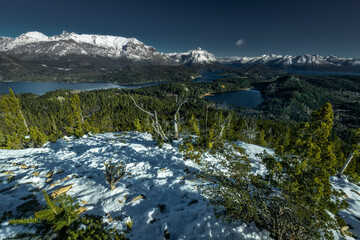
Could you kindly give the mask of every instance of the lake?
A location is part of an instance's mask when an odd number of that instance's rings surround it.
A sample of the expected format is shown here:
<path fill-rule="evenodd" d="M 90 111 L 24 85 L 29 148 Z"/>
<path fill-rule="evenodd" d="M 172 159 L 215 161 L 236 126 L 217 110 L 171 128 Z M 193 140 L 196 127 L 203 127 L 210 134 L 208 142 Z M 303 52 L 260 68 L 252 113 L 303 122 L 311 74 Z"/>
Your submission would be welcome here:
<path fill-rule="evenodd" d="M 194 79 L 193 82 L 201 83 L 202 82 L 212 82 L 217 79 L 233 76 L 239 76 L 236 74 L 225 74 L 227 75 L 222 74 L 222 71 L 200 71 L 201 77 Z"/>
<path fill-rule="evenodd" d="M 204 98 L 215 102 L 224 103 L 227 105 L 239 106 L 246 107 L 254 107 L 262 103 L 264 100 L 262 97 L 261 92 L 256 90 L 242 90 L 238 91 L 228 92 L 215 94 L 211 96 L 205 96 Z"/>
<path fill-rule="evenodd" d="M 125 85 L 109 83 L 74 83 L 52 82 L 0 82 L 0 94 L 7 93 L 10 87 L 16 94 L 30 92 L 39 95 L 41 95 L 47 92 L 56 90 L 60 89 L 83 90 L 90 90 L 101 89 L 116 88 L 120 89 L 124 88 L 131 89 L 152 86 L 167 83 L 169 82 L 156 82 L 140 84 L 129 84 Z"/>
<path fill-rule="evenodd" d="M 123 89 L 130 89 L 139 88 L 164 84 L 170 82 L 155 82 L 140 84 L 127 84 L 127 85 L 108 83 L 75 83 L 53 82 L 0 82 L 0 94 L 7 93 L 10 87 L 16 94 L 29 92 L 40 95 L 50 91 L 54 91 L 59 89 L 82 90 L 90 90 L 114 88 Z M 230 105 L 248 107 L 254 107 L 261 103 L 263 99 L 260 92 L 256 90 L 240 90 L 242 91 L 229 92 L 217 94 L 213 96 L 206 96 L 205 98 L 212 101 L 221 102 Z M 202 82 L 212 82 L 216 79 L 224 77 L 221 71 L 201 71 L 201 77 L 192 80 L 195 82 L 201 83 Z"/>
<path fill-rule="evenodd" d="M 114 88 L 123 89 L 121 88 L 130 89 L 139 88 L 158 85 L 168 83 L 170 82 L 155 82 L 140 84 L 125 84 L 102 83 L 98 82 L 92 83 L 76 83 L 54 82 L 0 82 L 0 94 L 6 93 L 7 94 L 10 87 L 16 94 L 30 92 L 39 95 L 43 94 L 50 91 L 54 91 L 59 89 L 82 90 L 90 90 L 103 89 Z M 200 73 L 202 76 L 193 80 L 195 82 L 211 82 L 224 76 L 220 75 L 222 71 L 201 71 Z"/>

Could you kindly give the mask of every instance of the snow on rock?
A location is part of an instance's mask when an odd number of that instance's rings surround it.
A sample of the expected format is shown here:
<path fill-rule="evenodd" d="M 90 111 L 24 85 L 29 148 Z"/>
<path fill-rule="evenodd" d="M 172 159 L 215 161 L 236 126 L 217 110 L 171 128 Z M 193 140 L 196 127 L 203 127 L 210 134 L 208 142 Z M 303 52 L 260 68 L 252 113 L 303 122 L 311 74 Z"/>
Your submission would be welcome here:
<path fill-rule="evenodd" d="M 318 55 L 304 54 L 296 56 L 286 55 L 285 56 L 272 54 L 269 55 L 265 54 L 258 57 L 240 57 L 220 58 L 216 58 L 220 63 L 229 64 L 252 65 L 263 64 L 271 66 L 281 66 L 285 67 L 294 66 L 323 66 L 332 67 L 336 66 L 341 67 L 346 67 L 350 66 L 354 67 L 359 66 L 360 60 L 351 58 L 343 58 L 332 56 L 323 57 Z"/>
<path fill-rule="evenodd" d="M 87 213 L 103 216 L 104 221 L 108 222 L 107 213 L 115 220 L 109 224 L 121 230 L 126 228 L 125 221 L 131 218 L 134 222 L 132 231 L 129 235 L 130 239 L 164 239 L 164 230 L 169 232 L 172 239 L 270 239 L 268 232 L 264 230 L 260 231 L 256 226 L 238 222 L 232 223 L 226 223 L 215 218 L 213 208 L 207 205 L 206 199 L 201 195 L 197 188 L 197 183 L 191 175 L 201 169 L 191 160 L 184 161 L 182 155 L 177 148 L 165 143 L 161 148 L 156 146 L 150 135 L 142 133 L 116 134 L 108 133 L 74 139 L 60 139 L 56 143 L 48 144 L 41 148 L 32 148 L 21 150 L 0 150 L 0 207 L 1 213 L 11 210 L 15 217 L 20 215 L 17 207 L 30 200 L 25 200 L 32 194 L 39 203 L 45 204 L 41 191 L 43 189 L 48 193 L 65 186 L 73 185 L 67 193 L 81 201 L 86 203 Z M 125 163 L 129 173 L 118 182 L 115 190 L 110 191 L 109 185 L 105 180 L 103 172 L 105 168 L 103 163 L 111 160 L 115 162 L 121 161 Z M 0 239 L 11 236 L 18 232 L 30 230 L 21 226 L 11 226 L 5 219 L 0 226 Z M 10 183 L 6 181 L 5 171 L 13 172 L 14 178 Z M 46 183 L 46 174 L 53 169 L 52 183 Z M 260 150 L 253 145 L 252 152 Z M 32 216 L 32 211 L 26 215 Z M 26 169 L 19 166 L 26 165 Z"/>
<path fill-rule="evenodd" d="M 200 48 L 198 48 L 194 50 L 189 50 L 188 52 L 182 53 L 170 53 L 166 55 L 176 62 L 180 64 L 188 65 L 197 64 L 212 64 L 217 62 L 217 60 L 214 55 L 204 50 L 199 47 Z"/>
<path fill-rule="evenodd" d="M 274 153 L 273 149 L 266 148 L 259 146 L 242 142 L 236 142 L 237 145 L 245 149 L 246 149 L 247 154 L 249 155 L 250 163 L 252 170 L 253 173 L 257 175 L 265 176 L 267 172 L 266 167 L 261 163 L 262 161 L 260 155 L 262 154 L 266 154 L 273 155 Z"/>
<path fill-rule="evenodd" d="M 170 60 L 167 57 L 160 53 L 154 48 L 143 43 L 135 38 L 128 38 L 117 36 L 90 34 L 83 34 L 69 33 L 65 31 L 60 35 L 54 36 L 47 36 L 39 32 L 29 32 L 21 35 L 15 38 L 10 38 L 0 37 L 0 52 L 4 52 L 13 55 L 21 56 L 26 55 L 28 59 L 33 59 L 38 55 L 42 57 L 46 56 L 52 58 L 56 58 L 58 56 L 77 55 L 98 56 L 110 58 L 114 59 L 125 58 L 136 61 L 137 60 L 159 61 L 164 63 Z"/>
<path fill-rule="evenodd" d="M 339 178 L 334 176 L 330 179 L 333 188 L 341 193 L 344 199 L 348 202 L 349 206 L 347 209 L 340 211 L 339 216 L 346 221 L 347 225 L 350 226 L 349 230 L 353 233 L 360 238 L 360 186 L 350 182 L 345 178 Z"/>
<path fill-rule="evenodd" d="M 20 210 L 25 211 L 24 203 L 30 200 L 35 203 L 45 204 L 41 190 L 45 190 L 49 194 L 55 190 L 65 186 L 71 186 L 67 193 L 76 198 L 89 209 L 85 212 L 91 214 L 102 215 L 105 222 L 109 222 L 108 214 L 115 220 L 109 225 L 121 230 L 126 228 L 125 221 L 130 219 L 134 221 L 133 230 L 129 235 L 130 239 L 164 239 L 164 231 L 170 232 L 170 239 L 262 239 L 271 239 L 268 232 L 264 230 L 260 231 L 253 223 L 249 225 L 239 222 L 227 223 L 215 218 L 213 208 L 207 205 L 207 201 L 198 190 L 195 174 L 202 169 L 191 160 L 183 160 L 183 156 L 178 150 L 179 141 L 175 141 L 173 146 L 165 143 L 160 149 L 152 139 L 151 135 L 143 133 L 109 133 L 96 135 L 86 136 L 79 139 L 65 138 L 41 148 L 32 148 L 20 150 L 0 150 L 0 214 L 6 211 L 12 211 L 15 218 L 20 216 Z M 333 188 L 341 192 L 349 205 L 347 209 L 340 211 L 339 215 L 346 221 L 350 231 L 360 237 L 360 187 L 342 178 L 332 177 L 331 182 Z M 274 154 L 273 150 L 255 145 L 236 141 L 237 145 L 245 149 L 250 161 L 253 174 L 266 175 L 266 169 L 261 163 L 260 153 Z M 105 180 L 103 172 L 105 168 L 103 163 L 111 160 L 115 162 L 124 162 L 129 173 L 116 183 L 116 190 L 110 191 L 109 185 Z M 25 227 L 9 225 L 6 219 L 0 223 L 0 240 L 23 231 L 35 231 Z M 216 163 L 222 161 L 209 154 L 203 154 L 202 161 Z M 46 184 L 47 174 L 53 170 L 52 182 Z M 29 211 L 24 213 L 27 217 L 32 216 L 33 212 Z M 336 232 L 335 239 L 343 239 L 340 234 Z M 7 181 L 8 176 L 14 176 L 11 181 Z M 345 239 L 354 239 L 346 236 Z"/>

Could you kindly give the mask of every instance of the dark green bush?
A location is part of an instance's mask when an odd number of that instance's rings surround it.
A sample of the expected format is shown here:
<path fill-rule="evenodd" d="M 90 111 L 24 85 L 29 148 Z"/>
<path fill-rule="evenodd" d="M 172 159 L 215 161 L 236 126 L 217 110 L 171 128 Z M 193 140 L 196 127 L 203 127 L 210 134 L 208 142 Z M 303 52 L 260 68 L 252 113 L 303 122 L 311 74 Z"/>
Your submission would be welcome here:
<path fill-rule="evenodd" d="M 35 226 L 37 231 L 33 234 L 20 234 L 12 239 L 47 239 L 62 240 L 66 239 L 70 240 L 74 239 L 87 240 L 95 239 L 108 240 L 124 240 L 128 239 L 125 234 L 129 233 L 131 230 L 132 222 L 126 222 L 127 230 L 119 234 L 116 229 L 107 229 L 100 216 L 90 215 L 81 216 L 80 213 L 79 204 L 75 203 L 77 199 L 65 194 L 60 195 L 57 199 L 51 200 L 48 194 L 44 190 L 43 192 L 47 207 L 43 210 L 34 213 L 34 217 L 10 220 L 9 224 L 31 224 L 31 226 Z"/>

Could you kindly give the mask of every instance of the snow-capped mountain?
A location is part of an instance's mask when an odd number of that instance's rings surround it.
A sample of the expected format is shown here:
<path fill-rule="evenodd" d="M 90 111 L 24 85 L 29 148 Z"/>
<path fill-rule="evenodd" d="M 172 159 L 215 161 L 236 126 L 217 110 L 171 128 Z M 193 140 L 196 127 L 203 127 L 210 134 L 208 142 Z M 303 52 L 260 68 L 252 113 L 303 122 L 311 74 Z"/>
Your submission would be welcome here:
<path fill-rule="evenodd" d="M 315 55 L 305 54 L 296 56 L 286 55 L 285 56 L 272 54 L 270 55 L 263 55 L 259 57 L 240 57 L 218 58 L 218 62 L 229 65 L 247 66 L 252 65 L 266 65 L 272 67 L 276 67 L 284 69 L 288 69 L 291 68 L 308 70 L 313 69 L 325 69 L 332 70 L 330 69 L 354 68 L 360 68 L 360 59 L 346 58 L 342 58 L 331 56 L 323 57 L 319 55 Z"/>
<path fill-rule="evenodd" d="M 30 32 L 23 34 L 16 38 L 0 37 L 0 52 L 28 61 L 56 61 L 62 65 L 66 63 L 76 64 L 74 62 L 80 63 L 80 65 L 91 65 L 104 67 L 104 65 L 108 65 L 121 66 L 129 63 L 134 64 L 174 65 L 213 64 L 217 61 L 214 55 L 200 48 L 183 53 L 175 53 L 167 54 L 158 52 L 154 47 L 148 46 L 135 38 L 127 38 L 116 36 L 83 34 L 69 33 L 65 31 L 61 35 L 49 37 L 39 32 Z"/>
<path fill-rule="evenodd" d="M 184 65 L 205 64 L 212 64 L 217 63 L 217 60 L 214 55 L 204 50 L 199 47 L 200 48 L 198 48 L 194 50 L 189 50 L 188 52 L 182 53 L 171 53 L 166 55 L 169 57 L 177 63 L 180 64 Z"/>
<path fill-rule="evenodd" d="M 353 71 L 360 71 L 360 59 L 346 58 L 341 58 L 333 56 L 324 57 L 317 55 L 312 55 L 306 54 L 297 56 L 285 55 L 263 55 L 259 57 L 241 57 L 217 58 L 212 54 L 200 48 L 182 53 L 163 53 L 159 52 L 153 47 L 146 45 L 135 38 L 127 38 L 116 36 L 84 34 L 69 33 L 65 31 L 61 34 L 56 36 L 47 36 L 39 32 L 30 32 L 23 34 L 16 38 L 4 37 L 0 37 L 0 52 L 18 59 L 56 67 L 60 67 L 117 68 L 130 64 L 141 65 L 184 65 L 188 66 L 197 65 L 212 65 L 220 63 L 237 67 L 257 65 L 266 65 L 273 68 L 296 70 Z"/>
<path fill-rule="evenodd" d="M 172 63 L 165 54 L 158 52 L 155 48 L 146 45 L 142 42 L 134 38 L 128 38 L 113 36 L 69 33 L 64 31 L 61 35 L 49 37 L 39 32 L 30 32 L 23 34 L 16 38 L 12 38 L 4 37 L 0 38 L 0 51 L 24 60 L 39 60 L 46 59 L 57 60 L 71 56 L 71 57 L 78 56 L 94 58 L 98 57 L 103 58 L 107 58 L 113 60 L 119 60 L 133 62 L 147 62 L 155 64 L 170 64 Z"/>

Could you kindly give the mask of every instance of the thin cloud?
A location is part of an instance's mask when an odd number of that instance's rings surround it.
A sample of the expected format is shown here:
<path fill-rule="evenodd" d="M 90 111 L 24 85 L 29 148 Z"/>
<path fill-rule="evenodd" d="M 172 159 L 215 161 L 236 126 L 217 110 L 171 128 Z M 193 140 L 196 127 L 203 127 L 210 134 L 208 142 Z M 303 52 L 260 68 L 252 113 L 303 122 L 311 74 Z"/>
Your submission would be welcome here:
<path fill-rule="evenodd" d="M 238 39 L 240 40 L 236 41 L 235 46 L 241 46 L 245 44 L 245 41 L 242 39 Z"/>

